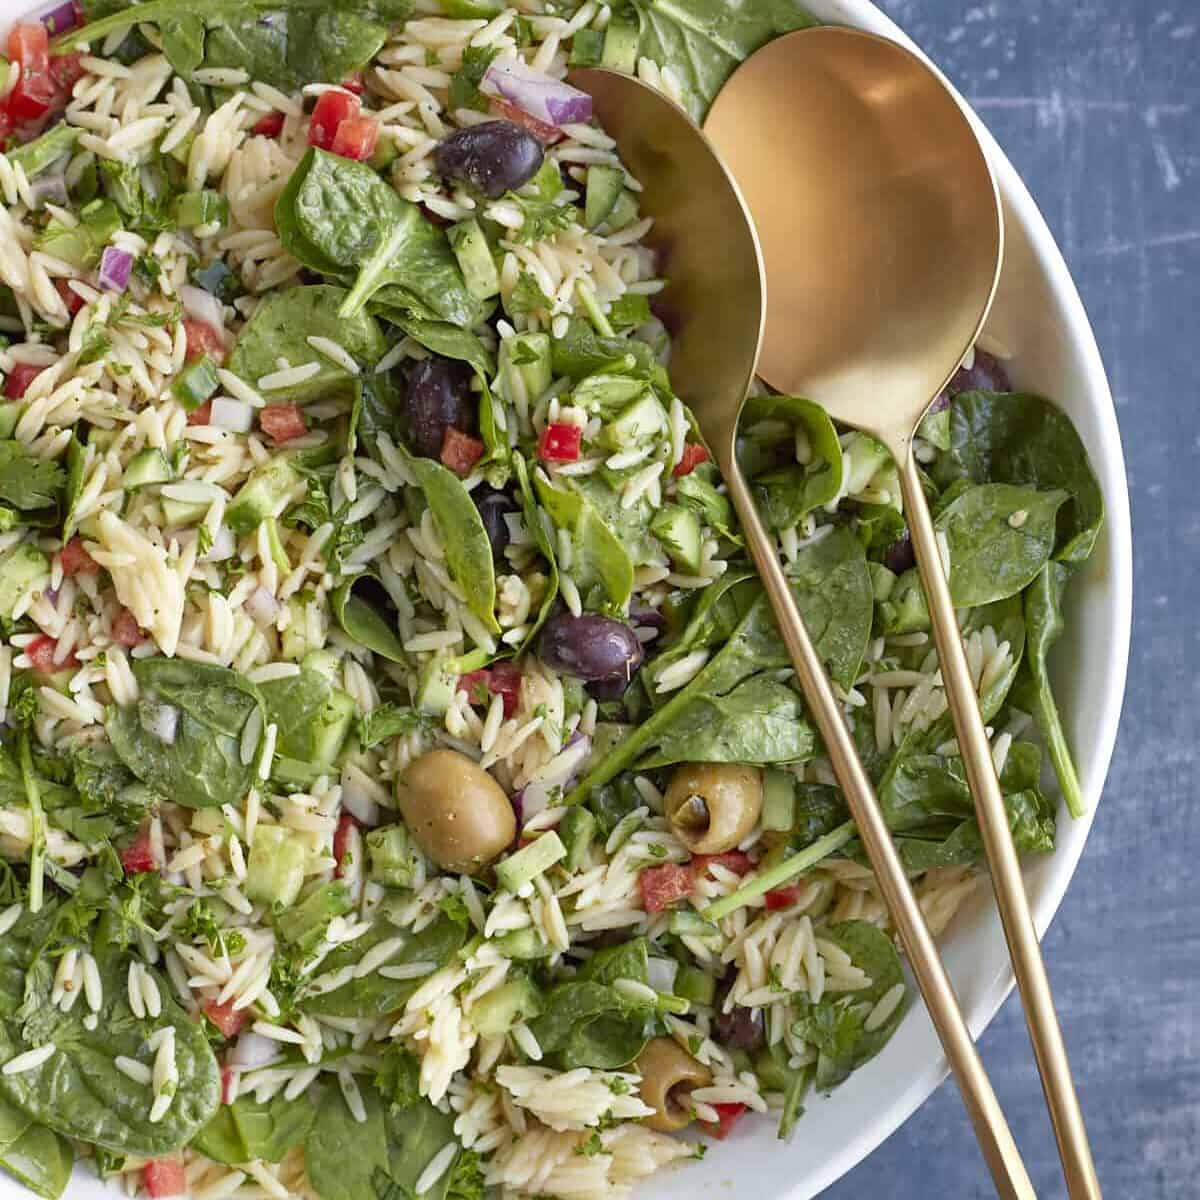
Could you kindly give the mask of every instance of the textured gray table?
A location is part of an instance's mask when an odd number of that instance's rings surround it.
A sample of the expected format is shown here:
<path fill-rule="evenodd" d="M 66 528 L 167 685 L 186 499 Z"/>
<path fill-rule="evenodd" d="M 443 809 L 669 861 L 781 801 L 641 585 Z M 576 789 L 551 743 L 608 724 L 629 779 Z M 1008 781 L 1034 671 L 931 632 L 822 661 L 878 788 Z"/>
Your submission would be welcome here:
<path fill-rule="evenodd" d="M 1092 318 L 1113 386 L 1127 455 L 1135 538 L 1135 630 L 1122 729 L 1104 800 L 1078 873 L 1046 941 L 1048 960 L 1107 1200 L 1181 1200 L 1200 1196 L 1200 832 L 1195 782 L 1200 691 L 1200 525 L 1195 496 L 1200 467 L 1200 196 L 1200 1 L 1191 0 L 882 0 L 882 5 L 942 67 L 976 106 L 1029 185 L 1062 248 Z M 872 1198 L 962 1200 L 993 1195 L 953 1084 L 946 1084 L 886 1145 L 826 1194 L 833 1200 Z M 1065 1197 L 1020 1012 L 1011 998 L 982 1041 L 982 1051 L 1042 1199 Z"/>

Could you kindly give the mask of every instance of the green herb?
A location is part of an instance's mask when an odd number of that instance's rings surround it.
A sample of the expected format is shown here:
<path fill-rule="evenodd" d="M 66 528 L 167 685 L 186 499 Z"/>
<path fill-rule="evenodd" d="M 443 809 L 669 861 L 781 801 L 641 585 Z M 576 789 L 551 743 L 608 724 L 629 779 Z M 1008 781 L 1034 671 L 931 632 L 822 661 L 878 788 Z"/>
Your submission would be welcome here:
<path fill-rule="evenodd" d="M 462 66 L 452 75 L 448 96 L 448 107 L 451 112 L 461 108 L 486 111 L 488 102 L 479 90 L 479 86 L 490 65 L 499 52 L 495 47 L 469 46 L 463 51 Z"/>
<path fill-rule="evenodd" d="M 561 204 L 535 197 L 526 197 L 510 191 L 503 199 L 519 208 L 523 217 L 522 226 L 512 234 L 517 241 L 528 244 L 552 239 L 560 232 L 570 227 L 578 215 L 578 208 L 568 203 Z"/>
<path fill-rule="evenodd" d="M 357 730 L 361 749 L 365 751 L 376 745 L 393 737 L 406 735 L 426 729 L 430 720 L 427 716 L 414 708 L 392 704 L 384 704 L 368 713 L 360 716 L 357 722 Z"/>
<path fill-rule="evenodd" d="M 64 471 L 54 462 L 40 459 L 30 454 L 21 442 L 11 439 L 0 441 L 0 499 L 21 511 L 37 510 L 56 504 L 60 501 L 65 481 Z"/>
<path fill-rule="evenodd" d="M 517 317 L 549 312 L 552 301 L 543 292 L 534 276 L 528 271 L 522 270 L 505 305 L 506 309 L 510 316 Z"/>

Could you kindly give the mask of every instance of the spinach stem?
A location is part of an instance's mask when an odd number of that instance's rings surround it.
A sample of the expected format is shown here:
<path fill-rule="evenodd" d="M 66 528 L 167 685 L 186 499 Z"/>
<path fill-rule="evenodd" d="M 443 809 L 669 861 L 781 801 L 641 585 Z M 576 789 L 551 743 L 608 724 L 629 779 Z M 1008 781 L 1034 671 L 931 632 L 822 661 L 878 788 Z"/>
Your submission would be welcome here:
<path fill-rule="evenodd" d="M 44 871 L 43 864 L 45 844 L 44 816 L 39 789 L 34 771 L 28 732 L 22 732 L 19 745 L 20 764 L 26 796 L 30 812 L 31 847 L 30 858 L 29 909 L 32 913 L 40 912 L 44 896 Z"/>
<path fill-rule="evenodd" d="M 1061 721 L 1049 682 L 1043 677 L 1038 683 L 1037 693 L 1038 709 L 1036 716 L 1064 798 L 1071 816 L 1077 819 L 1083 816 L 1086 810 L 1078 777 L 1062 728 Z"/>
<path fill-rule="evenodd" d="M 809 869 L 842 847 L 856 835 L 854 821 L 847 821 L 803 850 L 756 877 L 732 893 L 701 910 L 699 915 L 710 922 L 717 922 L 752 900 L 780 886 Z"/>

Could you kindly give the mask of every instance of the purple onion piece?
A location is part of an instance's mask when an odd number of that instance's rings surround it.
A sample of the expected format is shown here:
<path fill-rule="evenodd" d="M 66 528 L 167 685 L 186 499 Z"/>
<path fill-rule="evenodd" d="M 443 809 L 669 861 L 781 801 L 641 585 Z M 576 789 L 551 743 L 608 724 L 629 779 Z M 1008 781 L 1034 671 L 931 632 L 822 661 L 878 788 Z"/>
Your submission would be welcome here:
<path fill-rule="evenodd" d="M 524 822 L 524 805 L 525 789 L 523 788 L 509 796 L 511 806 L 513 810 L 518 832 L 523 828 Z"/>
<path fill-rule="evenodd" d="M 57 0 L 38 11 L 35 15 L 51 37 L 57 36 L 76 28 L 81 23 L 81 12 L 73 0 Z"/>
<path fill-rule="evenodd" d="M 128 251 L 114 247 L 108 247 L 103 251 L 98 276 L 99 287 L 104 290 L 116 292 L 124 292 L 128 286 L 134 256 Z"/>
<path fill-rule="evenodd" d="M 529 66 L 518 58 L 493 63 L 488 69 L 481 84 L 481 90 L 488 94 L 497 95 L 512 102 L 530 116 L 553 126 L 590 121 L 593 112 L 592 99 L 588 94 Z"/>
<path fill-rule="evenodd" d="M 48 173 L 35 178 L 30 184 L 30 191 L 36 202 L 49 202 L 62 206 L 68 205 L 69 199 L 65 176 L 61 173 Z"/>

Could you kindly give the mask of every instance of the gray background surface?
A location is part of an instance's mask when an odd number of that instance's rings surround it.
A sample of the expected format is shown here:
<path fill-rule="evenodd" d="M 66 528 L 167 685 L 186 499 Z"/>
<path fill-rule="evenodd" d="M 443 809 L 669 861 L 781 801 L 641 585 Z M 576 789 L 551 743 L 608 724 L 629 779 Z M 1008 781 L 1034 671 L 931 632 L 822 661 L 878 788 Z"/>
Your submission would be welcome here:
<path fill-rule="evenodd" d="M 975 105 L 1028 184 L 1051 226 L 1083 295 L 1110 375 L 1127 456 L 1135 542 L 1134 630 L 1129 685 L 1114 764 L 1084 858 L 1046 942 L 1048 960 L 1107 1200 L 1200 1198 L 1200 830 L 1194 778 L 1200 692 L 1200 513 L 1195 498 L 1200 459 L 1200 0 L 880 0 L 882 6 L 932 56 Z M 962 1200 L 993 1195 L 954 1086 L 947 1082 L 901 1131 L 827 1194 L 831 1200 L 875 1198 Z M 1011 997 L 981 1042 L 983 1055 L 1043 1200 L 1065 1196 L 1019 1009 Z"/>

